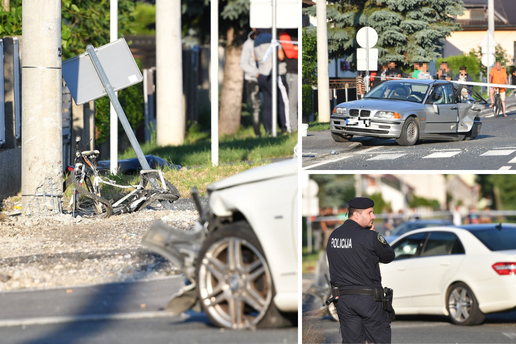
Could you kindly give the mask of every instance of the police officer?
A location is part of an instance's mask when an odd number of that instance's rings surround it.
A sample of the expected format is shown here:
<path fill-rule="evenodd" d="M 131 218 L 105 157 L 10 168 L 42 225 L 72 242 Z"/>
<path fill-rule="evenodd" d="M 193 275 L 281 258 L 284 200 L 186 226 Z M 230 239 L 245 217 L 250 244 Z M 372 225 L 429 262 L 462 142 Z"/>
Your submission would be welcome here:
<path fill-rule="evenodd" d="M 340 298 L 337 303 L 337 309 L 340 321 L 341 335 L 343 339 L 342 343 L 364 343 L 367 339 L 368 343 L 391 343 L 391 329 L 389 319 L 389 313 L 382 308 L 382 302 L 375 301 L 375 288 L 377 288 L 377 294 L 382 286 L 379 263 L 389 263 L 394 259 L 395 255 L 393 250 L 381 234 L 374 231 L 374 216 L 373 211 L 374 203 L 370 198 L 358 197 L 349 201 L 349 219 L 345 221 L 343 225 L 334 230 L 327 243 L 327 254 L 332 285 L 338 287 Z"/>

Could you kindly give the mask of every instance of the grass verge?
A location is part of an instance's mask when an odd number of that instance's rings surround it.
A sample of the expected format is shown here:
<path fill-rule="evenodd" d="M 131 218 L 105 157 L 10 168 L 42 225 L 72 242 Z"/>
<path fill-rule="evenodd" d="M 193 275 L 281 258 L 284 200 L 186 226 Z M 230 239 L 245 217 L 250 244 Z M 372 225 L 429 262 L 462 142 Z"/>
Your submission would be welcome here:
<path fill-rule="evenodd" d="M 315 270 L 319 257 L 319 252 L 315 252 L 309 253 L 306 247 L 303 247 L 302 256 L 302 274 L 312 274 L 316 271 Z"/>
<path fill-rule="evenodd" d="M 320 131 L 329 130 L 330 128 L 330 123 L 315 123 L 315 122 L 309 124 L 308 131 Z"/>

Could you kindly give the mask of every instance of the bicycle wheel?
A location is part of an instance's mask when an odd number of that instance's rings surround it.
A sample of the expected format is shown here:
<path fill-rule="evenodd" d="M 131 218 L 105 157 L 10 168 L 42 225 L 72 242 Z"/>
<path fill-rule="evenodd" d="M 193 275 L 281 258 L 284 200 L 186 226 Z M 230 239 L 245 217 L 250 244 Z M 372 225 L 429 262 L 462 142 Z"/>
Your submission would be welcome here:
<path fill-rule="evenodd" d="M 77 178 L 72 177 L 71 179 L 76 191 L 78 192 L 77 198 L 75 202 L 75 207 L 74 211 L 80 212 L 85 216 L 92 216 L 102 218 L 107 218 L 111 216 L 113 212 L 112 206 L 109 201 L 101 197 L 96 195 L 93 191 L 93 187 L 90 178 L 86 176 L 82 185 L 78 182 Z M 76 197 L 74 194 L 72 197 Z"/>
<path fill-rule="evenodd" d="M 151 190 L 175 196 L 175 200 L 173 197 L 168 197 L 174 201 L 180 198 L 180 194 L 176 187 L 170 182 L 164 178 L 163 179 L 165 183 L 165 187 L 164 188 L 161 182 L 161 179 L 158 173 L 153 173 L 151 174 L 141 175 L 141 179 L 140 184 L 145 188 L 149 187 L 149 179 L 154 178 L 157 183 L 157 188 L 150 185 Z"/>
<path fill-rule="evenodd" d="M 502 108 L 501 99 L 499 95 L 497 93 L 495 96 L 494 113 L 494 114 L 497 119 L 500 113 Z"/>

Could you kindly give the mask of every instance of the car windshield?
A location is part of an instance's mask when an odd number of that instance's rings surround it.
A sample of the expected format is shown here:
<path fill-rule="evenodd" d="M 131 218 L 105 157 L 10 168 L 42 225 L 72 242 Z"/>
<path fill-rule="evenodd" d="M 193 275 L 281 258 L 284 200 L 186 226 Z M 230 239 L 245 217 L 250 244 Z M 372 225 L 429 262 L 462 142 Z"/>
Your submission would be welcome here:
<path fill-rule="evenodd" d="M 391 82 L 383 83 L 379 85 L 370 91 L 364 98 L 377 99 L 381 99 L 400 100 L 418 103 L 422 103 L 429 86 L 424 84 L 399 81 L 401 82 Z"/>
<path fill-rule="evenodd" d="M 489 228 L 478 230 L 472 230 L 471 233 L 481 241 L 486 247 L 492 251 L 515 250 L 516 248 L 516 227 L 503 227 L 503 225 L 499 231 L 497 228 Z"/>

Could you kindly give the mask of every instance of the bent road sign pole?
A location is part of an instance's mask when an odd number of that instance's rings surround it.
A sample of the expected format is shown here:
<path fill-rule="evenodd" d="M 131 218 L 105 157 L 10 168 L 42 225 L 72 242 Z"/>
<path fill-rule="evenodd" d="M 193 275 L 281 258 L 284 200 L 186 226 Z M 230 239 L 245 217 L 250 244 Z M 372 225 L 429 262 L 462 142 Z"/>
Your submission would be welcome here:
<path fill-rule="evenodd" d="M 143 169 L 151 169 L 148 163 L 129 123 L 117 97 L 116 96 L 112 86 L 110 83 L 97 55 L 93 46 L 89 45 L 85 48 L 97 73 L 108 95 L 112 105 L 114 108 L 134 150 Z"/>

